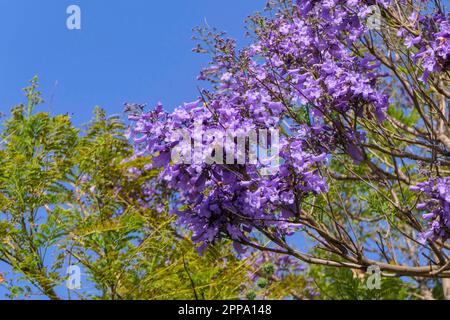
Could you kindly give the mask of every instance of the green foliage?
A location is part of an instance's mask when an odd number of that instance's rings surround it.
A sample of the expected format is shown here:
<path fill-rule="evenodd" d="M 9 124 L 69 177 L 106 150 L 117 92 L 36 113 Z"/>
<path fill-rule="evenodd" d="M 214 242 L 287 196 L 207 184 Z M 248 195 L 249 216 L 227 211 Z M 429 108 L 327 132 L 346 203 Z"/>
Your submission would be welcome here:
<path fill-rule="evenodd" d="M 398 278 L 386 277 L 382 276 L 380 279 L 380 288 L 368 286 L 370 275 L 355 271 L 350 269 L 322 267 L 312 267 L 311 274 L 320 290 L 322 299 L 343 300 L 401 300 L 414 298 L 414 290 L 410 284 L 404 282 Z"/>
<path fill-rule="evenodd" d="M 0 238 L 0 260 L 8 264 L 50 298 L 57 298 L 54 290 L 55 282 L 62 280 L 56 272 L 62 261 L 58 261 L 48 268 L 44 263 L 49 247 L 59 239 L 64 229 L 57 222 L 58 217 L 44 214 L 50 207 L 65 201 L 71 192 L 64 183 L 67 179 L 73 165 L 73 157 L 77 142 L 78 131 L 72 127 L 68 116 L 61 116 L 51 117 L 46 113 L 33 113 L 34 108 L 41 102 L 40 93 L 36 91 L 37 85 L 34 79 L 29 87 L 24 90 L 28 99 L 28 105 L 20 105 L 12 109 L 12 117 L 4 122 L 4 130 L 0 136 L 1 143 L 0 156 L 0 215 L 1 219 Z M 20 289 L 16 288 L 12 290 L 16 292 Z"/>

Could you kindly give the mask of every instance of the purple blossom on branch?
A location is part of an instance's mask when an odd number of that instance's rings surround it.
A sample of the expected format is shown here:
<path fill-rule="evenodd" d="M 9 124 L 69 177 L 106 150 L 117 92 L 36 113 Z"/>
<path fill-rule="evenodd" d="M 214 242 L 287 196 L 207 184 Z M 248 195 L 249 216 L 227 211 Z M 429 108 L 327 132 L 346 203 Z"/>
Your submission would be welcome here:
<path fill-rule="evenodd" d="M 427 198 L 426 201 L 417 205 L 418 210 L 427 211 L 422 217 L 429 222 L 429 229 L 420 235 L 420 242 L 425 244 L 427 240 L 434 241 L 438 239 L 447 240 L 450 236 L 450 177 L 445 177 L 441 178 L 434 178 L 416 185 L 411 188 L 414 191 L 422 191 Z"/>
<path fill-rule="evenodd" d="M 255 29 L 256 39 L 252 45 L 237 51 L 232 40 L 219 41 L 211 67 L 201 73 L 200 79 L 209 80 L 214 84 L 214 91 L 203 90 L 199 99 L 178 108 L 172 113 L 165 112 L 160 104 L 151 112 L 131 114 L 130 120 L 135 122 L 131 134 L 136 146 L 135 156 L 153 155 L 152 166 L 162 168 L 158 181 L 174 193 L 173 211 L 193 233 L 193 241 L 198 244 L 200 251 L 219 237 L 226 236 L 236 241 L 238 245 L 248 243 L 251 232 L 269 230 L 283 237 L 302 227 L 298 220 L 302 212 L 302 203 L 306 197 L 328 192 L 326 180 L 321 174 L 320 167 L 325 164 L 328 155 L 337 148 L 344 150 L 357 162 L 363 161 L 365 157 L 358 145 L 364 141 L 364 132 L 356 129 L 348 119 L 368 112 L 382 122 L 388 103 L 387 94 L 378 89 L 378 82 L 382 76 L 373 57 L 359 54 L 351 48 L 365 32 L 364 16 L 355 11 L 347 1 L 300 1 L 292 17 L 281 13 L 273 19 L 263 18 L 262 27 Z M 212 163 L 179 164 L 172 161 L 170 152 L 181 145 L 181 137 L 176 132 L 183 128 L 193 140 L 196 126 L 201 126 L 205 131 L 225 129 L 243 133 L 256 129 L 280 129 L 283 133 L 279 140 L 281 163 L 276 173 L 266 176 L 260 174 L 263 164 L 238 163 L 231 165 Z M 185 148 L 179 152 L 188 156 L 191 148 Z M 283 123 L 293 123 L 289 129 L 283 128 Z M 369 5 L 359 3 L 362 10 Z M 234 145 L 224 147 L 235 149 Z"/>

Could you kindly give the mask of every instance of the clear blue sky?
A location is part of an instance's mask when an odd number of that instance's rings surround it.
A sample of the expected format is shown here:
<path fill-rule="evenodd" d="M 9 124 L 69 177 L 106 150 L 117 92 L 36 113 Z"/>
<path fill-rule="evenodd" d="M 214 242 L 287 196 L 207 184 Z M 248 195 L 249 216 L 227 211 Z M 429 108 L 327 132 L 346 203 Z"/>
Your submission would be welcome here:
<path fill-rule="evenodd" d="M 161 101 L 170 108 L 197 97 L 196 83 L 195 79 L 200 69 L 207 65 L 207 57 L 190 52 L 195 43 L 191 40 L 193 27 L 203 24 L 206 18 L 209 24 L 227 32 L 239 41 L 244 42 L 244 21 L 247 16 L 263 8 L 264 2 L 260 0 L 182 0 L 168 1 L 146 0 L 0 0 L 0 112 L 7 113 L 11 106 L 23 101 L 21 90 L 34 75 L 38 75 L 44 97 L 48 103 L 40 110 L 51 110 L 53 114 L 69 112 L 74 114 L 73 119 L 76 124 L 88 122 L 94 105 L 100 105 L 110 113 L 121 113 L 124 102 L 154 103 Z M 66 8 L 73 3 L 81 7 L 82 29 L 69 31 L 66 27 Z"/>

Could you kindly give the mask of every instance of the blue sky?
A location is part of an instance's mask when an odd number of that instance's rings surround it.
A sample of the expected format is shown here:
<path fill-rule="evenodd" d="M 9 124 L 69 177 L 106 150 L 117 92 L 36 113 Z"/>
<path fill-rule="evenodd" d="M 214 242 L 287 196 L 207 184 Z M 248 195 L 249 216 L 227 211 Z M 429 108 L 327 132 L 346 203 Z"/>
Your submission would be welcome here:
<path fill-rule="evenodd" d="M 70 112 L 76 124 L 86 123 L 90 118 L 93 107 L 98 104 L 111 113 L 122 113 L 123 102 L 135 102 L 153 104 L 160 101 L 170 108 L 197 98 L 196 77 L 200 69 L 207 65 L 208 57 L 193 53 L 192 28 L 204 24 L 205 18 L 210 25 L 226 31 L 243 44 L 244 40 L 244 21 L 247 16 L 263 8 L 263 0 L 183 0 L 167 1 L 145 0 L 0 0 L 0 112 L 7 113 L 12 106 L 23 101 L 21 90 L 34 75 L 38 75 L 44 99 L 48 102 L 39 109 L 50 111 L 54 114 Z M 68 30 L 66 26 L 66 8 L 74 3 L 81 8 L 82 30 Z"/>
<path fill-rule="evenodd" d="M 0 113 L 8 113 L 11 107 L 24 101 L 22 89 L 34 75 L 38 76 L 45 103 L 39 110 L 49 111 L 53 114 L 70 113 L 75 124 L 80 125 L 89 121 L 94 106 L 99 105 L 106 109 L 109 114 L 122 113 L 124 102 L 133 102 L 155 104 L 161 100 L 169 109 L 197 97 L 196 78 L 201 68 L 207 65 L 208 57 L 191 52 L 196 43 L 191 40 L 193 27 L 204 24 L 205 20 L 212 26 L 225 31 L 241 43 L 245 43 L 244 19 L 264 6 L 262 0 L 183 0 L 167 1 L 145 0 L 66 0 L 0 0 Z M 69 16 L 66 12 L 67 7 L 74 4 L 81 8 L 81 30 L 67 30 L 66 21 Z M 7 293 L 0 286 L 0 299 Z M 10 270 L 1 264 L 2 271 Z M 62 293 L 63 288 L 58 288 L 58 292 Z"/>

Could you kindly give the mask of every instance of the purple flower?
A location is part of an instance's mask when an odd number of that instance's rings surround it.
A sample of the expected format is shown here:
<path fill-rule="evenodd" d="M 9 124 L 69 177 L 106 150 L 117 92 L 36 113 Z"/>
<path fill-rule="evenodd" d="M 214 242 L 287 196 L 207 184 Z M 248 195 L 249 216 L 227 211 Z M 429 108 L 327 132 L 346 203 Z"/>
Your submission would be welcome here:
<path fill-rule="evenodd" d="M 445 177 L 441 178 L 433 178 L 425 182 L 420 183 L 410 188 L 414 191 L 421 191 L 427 198 L 426 202 L 420 204 L 415 207 L 419 210 L 431 210 L 431 211 L 423 215 L 423 219 L 429 221 L 429 229 L 420 235 L 420 242 L 425 243 L 427 239 L 433 241 L 440 238 L 444 240 L 448 239 L 450 236 L 450 177 Z"/>
<path fill-rule="evenodd" d="M 151 167 L 161 169 L 157 182 L 173 195 L 172 212 L 179 216 L 179 222 L 192 231 L 194 241 L 201 249 L 222 236 L 238 241 L 245 241 L 254 230 L 270 230 L 282 236 L 291 234 L 298 224 L 295 220 L 300 214 L 301 205 L 305 198 L 327 192 L 328 185 L 319 168 L 336 149 L 343 150 L 358 163 L 365 158 L 358 146 L 365 138 L 365 133 L 336 119 L 363 115 L 364 111 L 373 112 L 374 118 L 382 122 L 389 103 L 387 94 L 379 89 L 378 84 L 383 76 L 371 55 L 359 56 L 352 48 L 366 31 L 360 11 L 369 10 L 369 5 L 359 1 L 307 0 L 297 2 L 293 16 L 287 17 L 280 13 L 272 18 L 265 18 L 263 26 L 257 30 L 255 42 L 238 52 L 233 40 L 223 40 L 224 47 L 214 55 L 211 68 L 203 70 L 199 78 L 213 82 L 212 90 L 202 90 L 202 98 L 182 106 L 169 113 L 159 104 L 153 111 L 129 115 L 134 124 L 130 136 L 135 142 L 135 157 L 152 156 Z M 196 128 L 200 126 L 204 130 L 226 129 L 244 135 L 252 130 L 279 129 L 285 123 L 292 123 L 293 127 L 280 137 L 277 144 L 280 160 L 276 171 L 268 175 L 260 175 L 267 165 L 261 161 L 252 164 L 231 151 L 233 164 L 208 163 L 203 155 L 193 155 L 194 163 L 175 163 L 170 156 L 174 148 L 187 158 L 191 157 L 190 147 L 178 133 L 182 129 L 187 135 L 189 141 L 209 141 L 210 137 L 197 137 Z M 293 115 L 297 109 L 306 110 L 305 115 L 308 121 L 299 122 Z M 232 144 L 224 147 L 227 154 L 236 147 Z M 348 10 L 348 5 L 358 6 L 358 10 Z"/>

